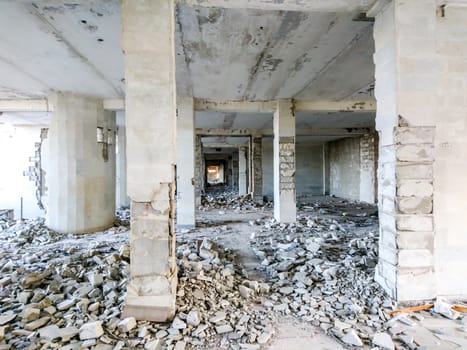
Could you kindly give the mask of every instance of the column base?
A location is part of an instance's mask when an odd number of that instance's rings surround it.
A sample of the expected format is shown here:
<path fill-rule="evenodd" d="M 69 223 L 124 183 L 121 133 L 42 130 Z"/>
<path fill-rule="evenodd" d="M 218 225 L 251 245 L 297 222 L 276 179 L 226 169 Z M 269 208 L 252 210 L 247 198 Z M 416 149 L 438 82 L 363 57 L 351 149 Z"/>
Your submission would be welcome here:
<path fill-rule="evenodd" d="M 172 320 L 175 315 L 176 308 L 175 303 L 175 297 L 171 295 L 165 295 L 161 296 L 151 296 L 129 297 L 126 298 L 125 305 L 122 314 L 122 318 L 133 317 L 137 320 L 144 320 L 156 322 L 167 322 Z"/>
<path fill-rule="evenodd" d="M 177 230 L 190 230 L 195 228 L 197 226 L 194 224 L 177 224 L 176 226 Z"/>

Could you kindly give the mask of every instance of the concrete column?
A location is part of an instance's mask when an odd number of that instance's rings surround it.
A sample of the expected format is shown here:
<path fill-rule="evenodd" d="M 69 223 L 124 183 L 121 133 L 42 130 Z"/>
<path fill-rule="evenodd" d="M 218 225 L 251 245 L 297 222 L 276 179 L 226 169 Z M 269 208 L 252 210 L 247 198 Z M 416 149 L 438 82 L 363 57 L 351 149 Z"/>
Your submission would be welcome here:
<path fill-rule="evenodd" d="M 50 125 L 49 138 L 48 164 L 46 174 L 48 187 L 47 226 L 55 231 L 63 233 L 85 233 L 98 231 L 112 226 L 115 218 L 115 150 L 114 146 L 115 130 L 115 120 L 111 112 L 103 111 L 103 100 L 80 96 L 75 94 L 58 92 L 49 97 L 54 107 Z M 100 140 L 96 135 L 96 130 L 100 130 Z"/>
<path fill-rule="evenodd" d="M 330 174 L 329 147 L 329 143 L 325 143 L 324 145 L 323 143 L 323 195 L 329 195 L 330 193 L 330 178 L 331 178 Z"/>
<path fill-rule="evenodd" d="M 177 97 L 178 108 L 177 127 L 177 226 L 183 228 L 195 228 L 195 135 L 194 118 L 193 97 Z"/>
<path fill-rule="evenodd" d="M 376 127 L 379 132 L 378 193 L 380 225 L 380 245 L 376 279 L 396 300 L 411 300 L 430 299 L 438 295 L 465 297 L 467 293 L 467 280 L 459 277 L 459 271 L 467 270 L 467 236 L 465 232 L 467 221 L 465 214 L 467 191 L 467 183 L 461 180 L 467 171 L 467 140 L 464 135 L 467 125 L 465 89 L 467 82 L 467 50 L 459 48 L 467 48 L 467 27 L 465 23 L 467 8 L 453 2 L 439 9 L 435 0 L 416 0 L 410 1 L 394 0 L 377 14 L 374 29 L 375 47 L 377 116 Z"/>
<path fill-rule="evenodd" d="M 296 221 L 296 203 L 295 180 L 295 118 L 292 101 L 286 100 L 281 100 L 277 102 L 277 108 L 273 118 L 274 130 L 274 216 L 277 221 L 287 223 Z"/>
<path fill-rule="evenodd" d="M 375 154 L 374 150 L 375 144 L 375 136 L 371 133 L 363 135 L 360 139 L 360 175 L 359 192 L 360 190 L 359 199 L 360 201 L 368 203 L 375 203 Z"/>
<path fill-rule="evenodd" d="M 122 0 L 122 45 L 125 56 L 127 148 L 127 179 L 128 193 L 131 199 L 131 251 L 130 280 L 128 285 L 123 317 L 133 316 L 138 319 L 157 321 L 167 321 L 174 317 L 175 309 L 175 298 L 177 282 L 174 224 L 174 166 L 176 159 L 176 107 L 175 84 L 174 35 L 174 9 L 172 0 Z"/>
<path fill-rule="evenodd" d="M 238 179 L 239 187 L 239 195 L 245 195 L 247 192 L 247 165 L 246 152 L 246 148 L 244 147 L 240 147 L 239 150 L 239 162 L 238 160 L 239 168 Z"/>
<path fill-rule="evenodd" d="M 116 204 L 117 208 L 130 206 L 130 199 L 127 193 L 127 180 L 126 173 L 127 175 L 126 148 L 126 136 L 125 113 L 124 111 L 116 111 L 117 135 L 116 158 Z"/>
<path fill-rule="evenodd" d="M 195 200 L 196 206 L 201 206 L 201 196 L 204 186 L 204 173 L 203 160 L 202 147 L 201 136 L 197 135 L 195 139 Z"/>
<path fill-rule="evenodd" d="M 260 136 L 258 137 L 252 137 L 253 153 L 252 159 L 253 163 L 253 200 L 256 202 L 263 203 L 263 193 L 262 189 L 263 185 L 262 166 L 262 137 Z"/>

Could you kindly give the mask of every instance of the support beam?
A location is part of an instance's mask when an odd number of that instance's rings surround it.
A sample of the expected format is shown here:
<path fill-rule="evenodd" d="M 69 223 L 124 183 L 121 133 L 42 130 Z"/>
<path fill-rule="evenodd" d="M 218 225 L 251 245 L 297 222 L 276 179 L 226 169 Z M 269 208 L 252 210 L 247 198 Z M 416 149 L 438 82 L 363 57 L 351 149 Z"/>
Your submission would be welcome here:
<path fill-rule="evenodd" d="M 263 180 L 262 167 L 262 137 L 253 137 L 252 139 L 253 151 L 252 149 L 253 177 L 253 182 L 252 180 L 253 188 L 253 199 L 255 202 L 262 203 L 263 201 Z"/>
<path fill-rule="evenodd" d="M 189 97 L 177 97 L 178 112 L 177 121 L 177 227 L 182 228 L 195 228 L 195 144 L 194 119 L 193 98 Z"/>
<path fill-rule="evenodd" d="M 295 180 L 295 118 L 292 101 L 286 100 L 281 100 L 277 102 L 277 109 L 274 115 L 274 171 L 274 216 L 277 221 L 285 223 L 296 222 L 296 203 Z"/>
<path fill-rule="evenodd" d="M 137 319 L 164 322 L 172 319 L 175 313 L 175 305 L 177 281 L 174 222 L 174 192 L 175 188 L 174 167 L 176 160 L 176 117 L 174 35 L 174 9 L 172 0 L 122 0 L 122 47 L 125 54 L 126 106 L 128 181 L 128 192 L 131 199 L 131 251 L 130 278 L 122 317 L 132 316 Z"/>
<path fill-rule="evenodd" d="M 194 110 L 199 111 L 231 112 L 242 113 L 274 113 L 275 109 L 276 101 L 216 101 L 201 99 L 194 99 Z M 346 101 L 308 101 L 296 100 L 294 104 L 295 111 L 303 112 L 308 111 L 376 111 L 376 101 L 372 100 L 360 101 L 344 100 Z M 10 99 L 0 100 L 0 111 L 5 112 L 44 112 L 53 111 L 53 105 L 46 99 Z M 104 99 L 104 109 L 114 111 L 125 110 L 125 99 Z"/>
<path fill-rule="evenodd" d="M 0 99 L 0 112 L 52 112 L 54 108 L 53 107 L 53 103 L 46 98 L 42 99 Z M 125 110 L 124 99 L 103 99 L 103 106 L 104 110 L 115 111 L 121 111 Z"/>
<path fill-rule="evenodd" d="M 203 192 L 204 188 L 204 165 L 203 146 L 201 140 L 201 136 L 196 135 L 195 140 L 195 198 L 196 206 L 201 206 L 201 196 Z"/>
<path fill-rule="evenodd" d="M 125 100 L 123 99 L 104 99 L 104 108 L 105 110 L 118 111 L 124 111 L 125 109 Z"/>
<path fill-rule="evenodd" d="M 232 112 L 245 113 L 273 113 L 275 108 L 275 101 L 217 101 L 201 99 L 195 99 L 195 110 L 198 111 Z"/>
<path fill-rule="evenodd" d="M 247 163 L 246 152 L 247 148 L 245 147 L 240 147 L 239 150 L 239 162 L 238 160 L 239 168 L 239 182 L 238 180 L 239 186 L 239 195 L 245 195 L 247 192 Z"/>
<path fill-rule="evenodd" d="M 203 147 L 206 148 L 230 148 L 228 149 L 235 148 L 246 147 L 246 145 L 244 144 L 223 143 L 203 143 Z"/>
<path fill-rule="evenodd" d="M 296 130 L 296 136 L 331 136 L 354 137 L 365 135 L 370 132 L 370 128 L 307 128 L 305 129 L 300 129 Z M 234 129 L 212 128 L 207 128 L 205 129 L 196 129 L 196 134 L 203 136 L 248 136 L 252 135 L 257 137 L 262 136 L 274 136 L 274 132 L 273 129 Z"/>
<path fill-rule="evenodd" d="M 298 100 L 294 102 L 294 107 L 296 112 L 304 112 L 308 111 L 325 112 L 352 111 L 376 111 L 376 100 L 358 101 L 347 100 L 343 101 L 306 101 Z"/>
<path fill-rule="evenodd" d="M 125 111 L 116 111 L 117 133 L 117 138 L 116 161 L 116 204 L 117 208 L 130 206 L 130 199 L 127 193 L 127 171 L 126 148 L 126 134 Z"/>
<path fill-rule="evenodd" d="M 351 12 L 358 11 L 362 12 L 367 10 L 374 1 L 375 0 L 328 0 L 308 1 L 286 0 L 279 1 L 263 0 L 178 0 L 177 3 L 190 6 L 216 7 L 238 9 L 248 9 L 284 11 L 318 12 Z"/>
<path fill-rule="evenodd" d="M 0 112 L 49 112 L 53 111 L 53 107 L 51 103 L 46 99 L 0 99 Z"/>
<path fill-rule="evenodd" d="M 195 99 L 195 111 L 202 111 L 225 112 L 248 113 L 275 113 L 276 102 L 275 100 L 269 101 L 217 101 L 201 99 Z M 325 100 L 312 101 L 300 100 L 293 101 L 294 111 L 299 112 L 313 111 L 322 112 L 357 111 L 376 111 L 376 100 L 363 100 L 361 101 L 353 100 L 333 101 Z"/>

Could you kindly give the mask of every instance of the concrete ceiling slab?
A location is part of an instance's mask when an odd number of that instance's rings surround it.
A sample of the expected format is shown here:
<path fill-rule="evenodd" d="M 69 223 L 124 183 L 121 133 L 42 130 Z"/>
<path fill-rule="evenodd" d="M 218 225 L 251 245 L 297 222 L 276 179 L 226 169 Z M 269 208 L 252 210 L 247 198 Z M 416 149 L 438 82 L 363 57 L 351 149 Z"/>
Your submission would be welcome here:
<path fill-rule="evenodd" d="M 47 96 L 49 90 L 63 90 L 101 97 L 120 97 L 124 96 L 123 73 L 123 55 L 120 48 L 120 0 L 90 0 L 83 2 L 48 1 L 39 0 L 34 2 L 28 1 L 0 1 L 0 77 L 0 98 L 34 98 Z"/>
<path fill-rule="evenodd" d="M 296 117 L 296 128 L 302 129 L 311 128 L 375 128 L 375 112 L 365 111 L 337 111 L 335 112 L 297 112 Z M 273 128 L 273 115 L 270 113 L 228 113 L 209 111 L 197 111 L 195 114 L 195 127 L 203 129 L 212 128 L 226 129 L 230 128 L 237 129 L 255 129 L 264 130 Z M 229 126 L 225 127 L 226 114 L 229 118 Z"/>
<path fill-rule="evenodd" d="M 368 22 L 353 21 L 357 13 L 316 13 L 194 7 L 178 5 L 176 15 L 182 46 L 176 53 L 185 57 L 187 75 L 176 83 L 192 86 L 194 96 L 198 98 L 221 100 L 271 100 L 281 98 L 314 98 L 326 95 L 326 100 L 337 100 L 354 96 L 373 82 L 374 70 L 372 55 L 374 51 L 372 36 L 372 24 Z"/>

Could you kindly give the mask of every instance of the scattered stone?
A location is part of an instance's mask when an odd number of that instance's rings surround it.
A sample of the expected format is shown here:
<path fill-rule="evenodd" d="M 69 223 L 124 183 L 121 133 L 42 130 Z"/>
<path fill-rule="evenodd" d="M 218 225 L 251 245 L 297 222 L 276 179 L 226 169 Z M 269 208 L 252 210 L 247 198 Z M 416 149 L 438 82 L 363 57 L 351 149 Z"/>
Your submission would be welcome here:
<path fill-rule="evenodd" d="M 200 316 L 199 311 L 195 310 L 191 310 L 188 314 L 186 320 L 187 323 L 192 326 L 198 326 L 200 323 Z"/>
<path fill-rule="evenodd" d="M 89 322 L 83 325 L 79 330 L 79 336 L 81 340 L 85 340 L 98 338 L 104 334 L 104 332 L 102 326 L 102 321 L 97 321 L 93 322 Z"/>
<path fill-rule="evenodd" d="M 390 350 L 394 350 L 395 348 L 394 342 L 392 340 L 391 336 L 387 333 L 383 332 L 379 332 L 374 334 L 372 341 L 373 344 L 384 349 Z"/>
<path fill-rule="evenodd" d="M 24 329 L 26 330 L 33 331 L 45 325 L 50 321 L 50 317 L 43 317 L 33 321 L 26 324 L 25 323 Z"/>
<path fill-rule="evenodd" d="M 233 330 L 233 329 L 230 324 L 224 324 L 215 327 L 218 334 L 222 334 L 232 332 Z"/>
<path fill-rule="evenodd" d="M 355 330 L 351 329 L 350 331 L 345 334 L 345 336 L 341 339 L 345 344 L 354 345 L 352 346 L 362 347 L 363 345 L 361 338 L 360 338 Z"/>
<path fill-rule="evenodd" d="M 135 328 L 137 324 L 135 318 L 133 317 L 128 317 L 119 322 L 117 326 L 119 331 L 122 332 L 126 333 L 130 331 L 134 328 Z"/>

